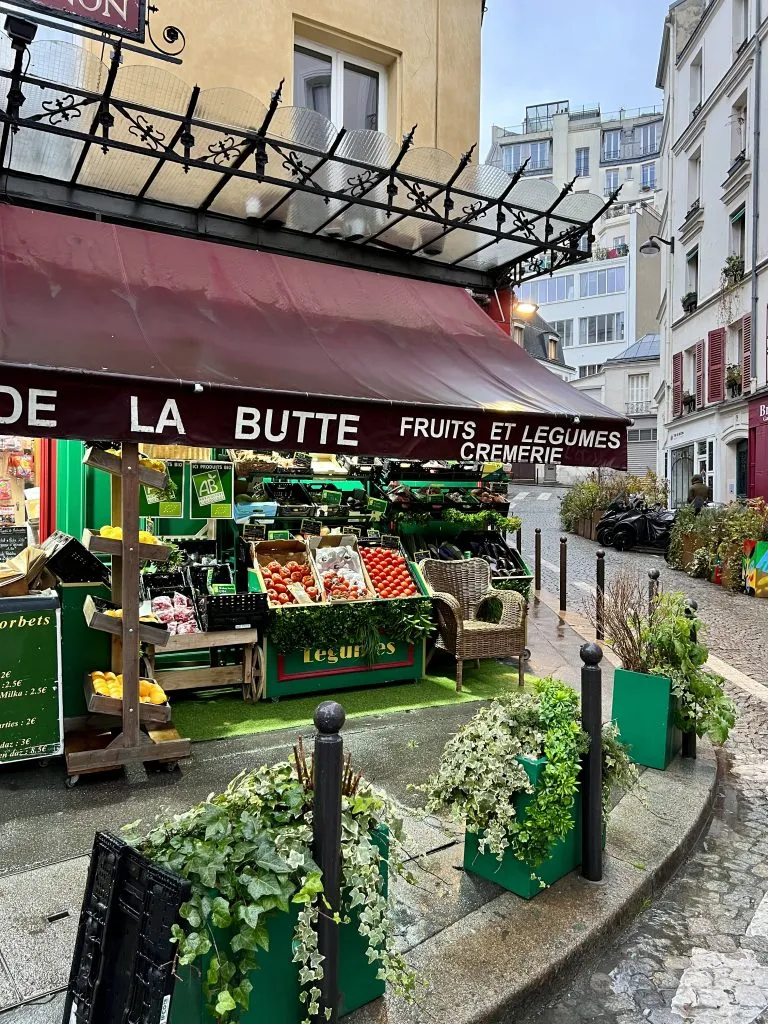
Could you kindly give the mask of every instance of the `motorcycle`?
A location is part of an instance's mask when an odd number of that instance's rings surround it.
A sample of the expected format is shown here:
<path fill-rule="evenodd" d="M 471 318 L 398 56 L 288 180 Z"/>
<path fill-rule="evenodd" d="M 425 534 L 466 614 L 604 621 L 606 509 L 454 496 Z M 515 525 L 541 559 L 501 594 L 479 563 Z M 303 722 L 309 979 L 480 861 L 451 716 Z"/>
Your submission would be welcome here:
<path fill-rule="evenodd" d="M 627 551 L 637 546 L 654 548 L 666 554 L 669 547 L 672 527 L 677 513 L 662 506 L 640 506 L 626 513 L 614 527 L 612 541 L 614 548 L 619 551 Z"/>
<path fill-rule="evenodd" d="M 612 546 L 615 529 L 627 514 L 631 513 L 645 504 L 641 496 L 633 495 L 621 495 L 612 502 L 608 507 L 599 522 L 596 529 L 596 540 L 604 547 Z"/>

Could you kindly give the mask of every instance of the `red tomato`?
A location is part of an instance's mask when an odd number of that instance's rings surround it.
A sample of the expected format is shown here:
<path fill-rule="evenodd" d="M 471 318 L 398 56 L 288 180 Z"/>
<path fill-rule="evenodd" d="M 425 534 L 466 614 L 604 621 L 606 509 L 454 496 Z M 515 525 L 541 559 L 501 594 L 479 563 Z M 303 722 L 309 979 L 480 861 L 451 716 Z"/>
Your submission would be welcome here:
<path fill-rule="evenodd" d="M 279 582 L 274 584 L 274 590 L 279 594 L 283 594 L 287 593 L 287 587 L 282 583 Z"/>

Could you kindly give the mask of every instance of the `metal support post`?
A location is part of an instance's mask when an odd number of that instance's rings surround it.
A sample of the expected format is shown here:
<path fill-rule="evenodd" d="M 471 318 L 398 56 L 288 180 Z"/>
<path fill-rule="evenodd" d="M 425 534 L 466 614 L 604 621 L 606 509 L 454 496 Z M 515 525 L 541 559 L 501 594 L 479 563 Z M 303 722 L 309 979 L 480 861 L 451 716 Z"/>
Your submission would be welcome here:
<path fill-rule="evenodd" d="M 603 655 L 601 648 L 595 643 L 586 643 L 580 649 L 580 656 L 583 662 L 581 670 L 581 697 L 582 727 L 589 738 L 589 748 L 582 760 L 581 792 L 582 796 L 582 876 L 590 881 L 597 882 L 602 879 L 603 871 L 602 831 L 602 720 L 601 698 L 602 692 L 602 675 L 600 665 Z"/>
<path fill-rule="evenodd" d="M 541 528 L 535 528 L 535 548 L 534 571 L 534 588 L 537 593 L 541 590 Z"/>
<path fill-rule="evenodd" d="M 596 636 L 597 640 L 603 640 L 605 627 L 605 551 L 601 549 L 597 551 L 596 556 Z"/>
<path fill-rule="evenodd" d="M 653 615 L 659 591 L 659 583 L 660 573 L 658 569 L 654 569 L 649 571 L 648 575 L 649 579 L 648 588 L 648 613 L 650 619 Z"/>
<path fill-rule="evenodd" d="M 563 536 L 560 539 L 560 594 L 559 607 L 561 612 L 567 611 L 567 537 Z"/>
<path fill-rule="evenodd" d="M 332 916 L 340 910 L 343 741 L 340 732 L 345 720 L 345 712 L 341 704 L 328 700 L 317 707 L 314 716 L 316 731 L 314 753 L 313 855 L 322 875 L 326 905 L 321 907 L 317 928 L 318 936 L 318 951 L 323 960 L 324 975 L 319 984 L 321 992 L 321 1010 L 316 1019 L 317 1023 L 329 1021 L 334 1024 L 338 1021 L 339 1005 L 338 971 L 339 963 L 339 929 Z M 324 1015 L 327 1007 L 331 1016 Z"/>
<path fill-rule="evenodd" d="M 522 553 L 522 528 L 518 528 L 516 532 L 516 546 L 518 553 Z"/>
<path fill-rule="evenodd" d="M 684 732 L 682 738 L 682 757 L 692 759 L 697 758 L 697 735 L 695 727 L 694 729 Z M 697 631 L 695 622 L 698 606 L 696 600 L 688 599 L 686 603 L 685 615 L 691 620 L 691 641 L 697 643 Z"/>

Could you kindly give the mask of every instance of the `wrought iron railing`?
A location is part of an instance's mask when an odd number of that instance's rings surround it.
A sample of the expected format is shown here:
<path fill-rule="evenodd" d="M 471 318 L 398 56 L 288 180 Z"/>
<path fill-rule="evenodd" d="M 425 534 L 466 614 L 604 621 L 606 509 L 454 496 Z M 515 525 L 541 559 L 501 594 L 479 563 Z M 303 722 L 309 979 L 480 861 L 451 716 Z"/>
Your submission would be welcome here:
<path fill-rule="evenodd" d="M 654 411 L 654 405 L 652 401 L 648 400 L 647 401 L 627 402 L 625 406 L 626 415 L 640 415 L 649 414 Z"/>

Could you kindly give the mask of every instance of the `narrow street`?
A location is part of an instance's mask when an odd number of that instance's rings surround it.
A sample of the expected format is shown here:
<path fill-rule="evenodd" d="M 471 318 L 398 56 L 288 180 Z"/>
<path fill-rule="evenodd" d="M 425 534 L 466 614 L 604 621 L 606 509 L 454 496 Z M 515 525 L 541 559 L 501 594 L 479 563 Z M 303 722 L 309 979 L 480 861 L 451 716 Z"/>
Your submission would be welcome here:
<path fill-rule="evenodd" d="M 588 965 L 542 1009 L 526 1018 L 524 1024 L 557 1024 L 586 1020 L 615 1024 L 678 1024 L 682 1019 L 703 1024 L 748 1024 L 768 1018 L 768 686 L 765 701 L 730 687 L 741 713 L 737 726 L 722 756 L 723 778 L 715 815 L 705 839 L 660 899 L 636 920 L 621 940 Z M 731 596 L 718 588 L 666 569 L 663 559 L 648 555 L 608 551 L 606 558 L 606 578 L 619 567 L 630 567 L 644 573 L 655 567 L 661 569 L 663 586 L 680 588 L 698 601 L 712 651 L 759 682 L 768 685 L 768 657 L 764 648 L 767 609 L 761 602 L 741 595 Z M 533 555 L 533 529 L 542 528 L 543 586 L 554 593 L 558 587 L 559 492 L 541 489 L 524 492 L 515 488 L 515 512 L 523 517 L 525 557 Z M 595 544 L 569 535 L 569 604 L 578 609 L 594 580 Z"/>

